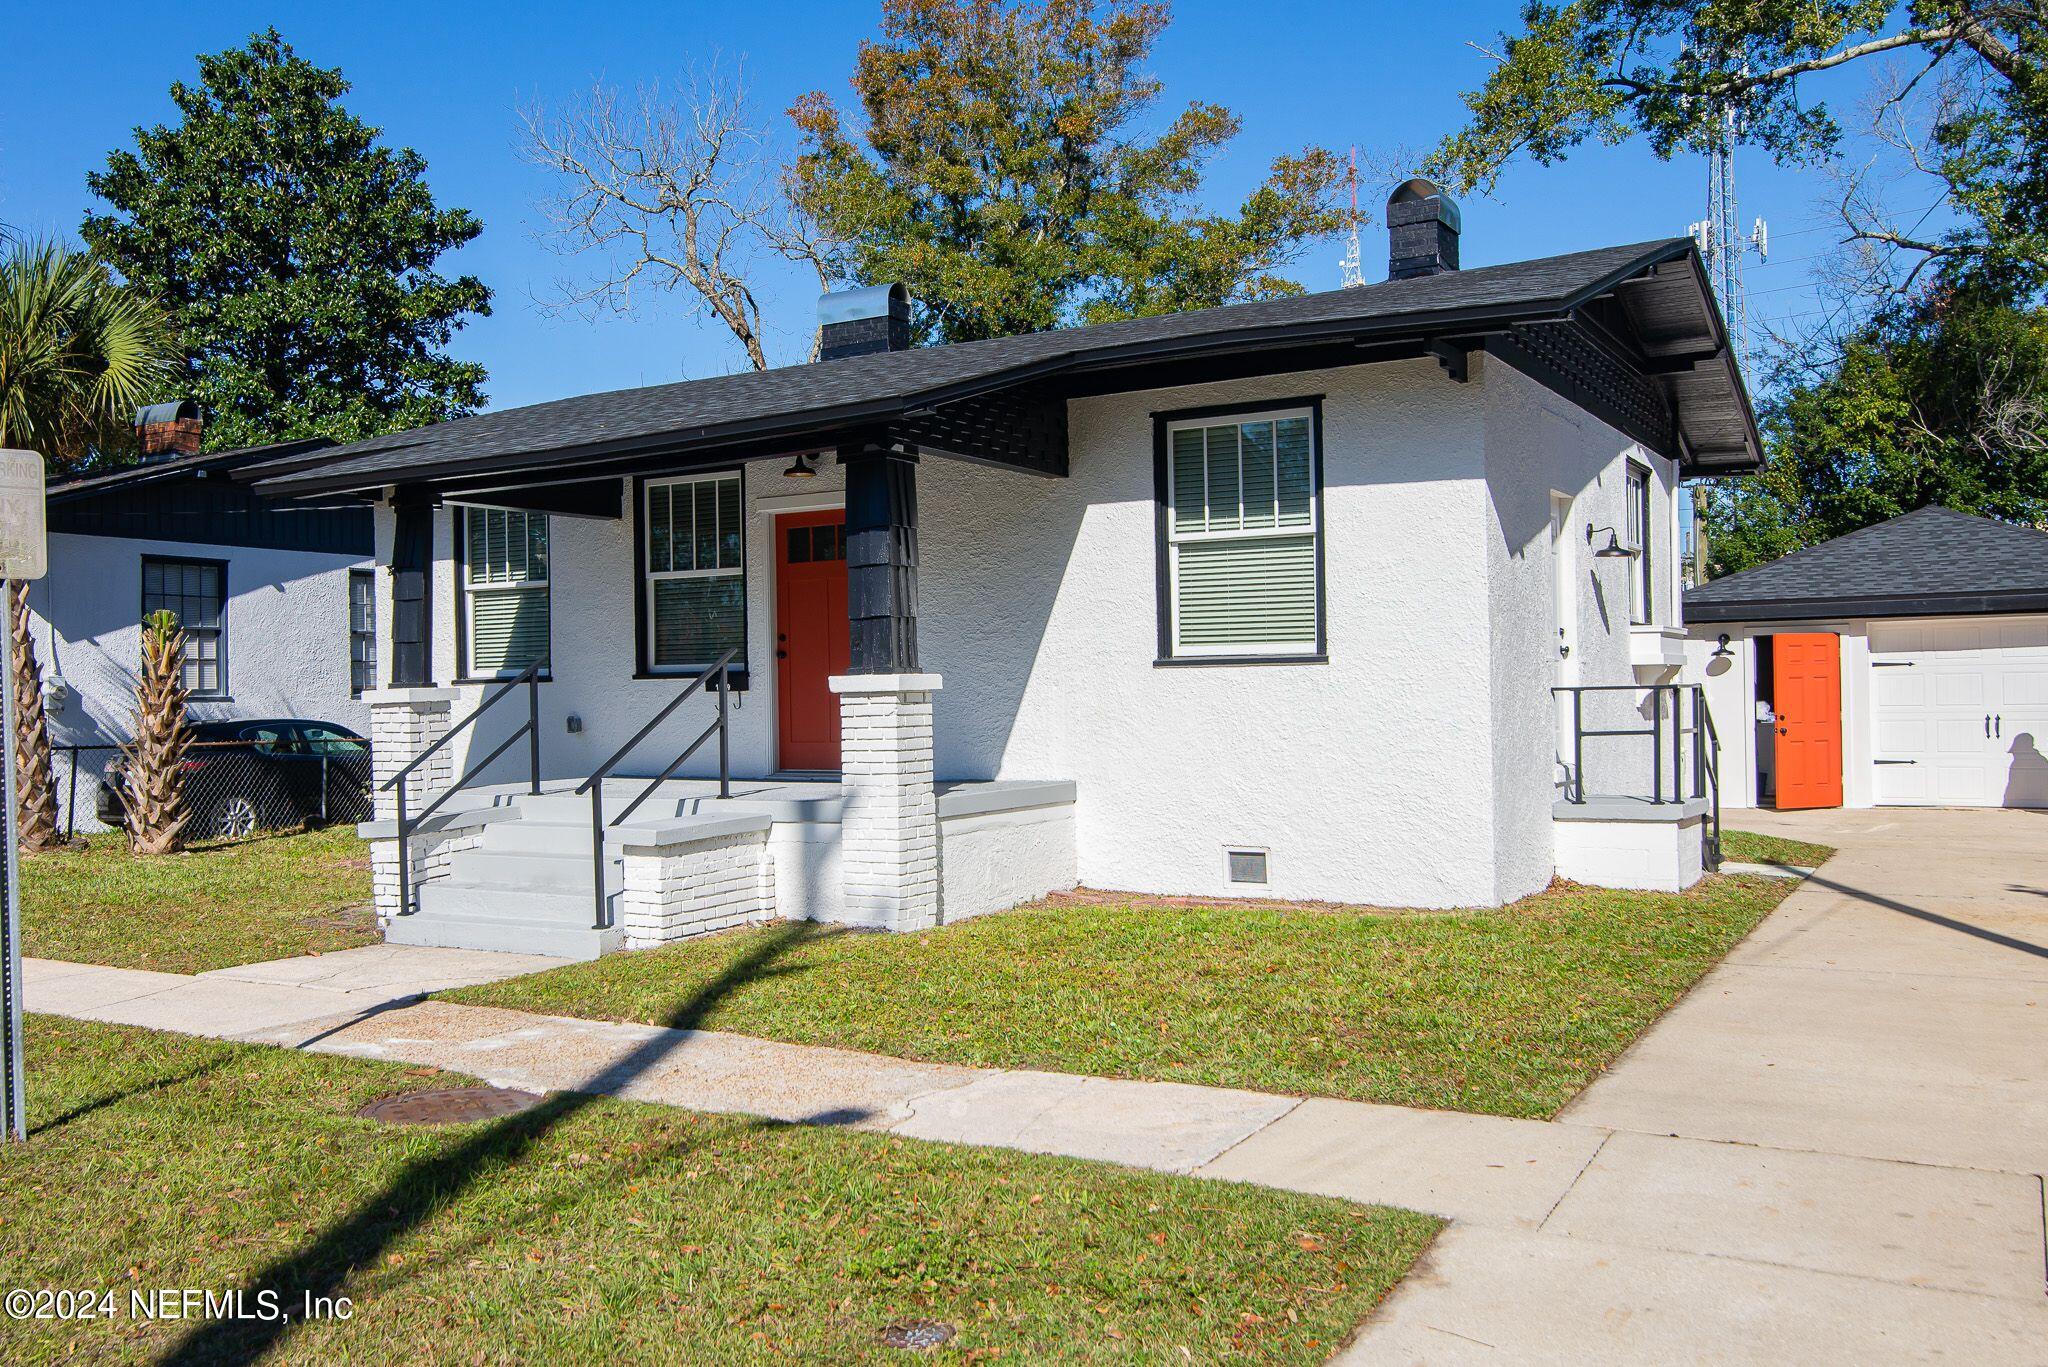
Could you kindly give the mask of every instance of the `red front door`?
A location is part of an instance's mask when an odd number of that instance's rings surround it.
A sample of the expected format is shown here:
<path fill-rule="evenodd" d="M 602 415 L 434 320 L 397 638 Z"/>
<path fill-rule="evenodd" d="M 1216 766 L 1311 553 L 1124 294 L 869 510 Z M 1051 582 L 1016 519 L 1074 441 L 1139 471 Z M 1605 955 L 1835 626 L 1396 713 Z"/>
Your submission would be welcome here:
<path fill-rule="evenodd" d="M 1833 633 L 1778 634 L 1773 637 L 1774 703 L 1777 716 L 1775 744 L 1777 805 L 1779 809 L 1834 807 L 1842 804 L 1842 777 L 1839 637 Z"/>
<path fill-rule="evenodd" d="M 779 763 L 783 770 L 837 770 L 840 766 L 840 716 L 837 698 L 829 691 L 828 678 L 848 672 L 850 653 L 843 511 L 831 510 L 779 516 L 776 523 L 777 592 L 776 597 Z"/>

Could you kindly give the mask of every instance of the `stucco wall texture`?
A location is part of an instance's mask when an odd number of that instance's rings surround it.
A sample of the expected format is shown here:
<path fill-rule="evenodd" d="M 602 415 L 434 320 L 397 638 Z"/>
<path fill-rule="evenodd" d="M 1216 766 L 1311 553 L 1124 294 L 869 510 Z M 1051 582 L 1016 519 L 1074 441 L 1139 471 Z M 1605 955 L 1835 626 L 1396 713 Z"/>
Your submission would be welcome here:
<path fill-rule="evenodd" d="M 1500 903 L 1544 886 L 1553 870 L 1550 810 L 1556 777 L 1555 616 L 1550 500 L 1553 488 L 1574 497 L 1570 534 L 1620 518 L 1626 439 L 1503 365 L 1475 357 L 1470 384 L 1453 383 L 1433 360 L 1371 365 L 1076 400 L 1069 405 L 1071 477 L 1060 481 L 933 458 L 919 467 L 920 663 L 945 681 L 935 700 L 936 773 L 943 779 L 1073 779 L 1078 876 L 1091 886 L 1227 896 L 1226 848 L 1268 850 L 1271 896 L 1438 907 Z M 1152 413 L 1198 406 L 1271 402 L 1323 395 L 1326 663 L 1157 666 Z M 556 517 L 553 524 L 553 680 L 541 686 L 544 766 L 551 777 L 587 774 L 680 687 L 674 680 L 635 680 L 632 523 Z M 832 503 L 840 473 L 826 464 L 815 481 L 786 480 L 767 462 L 747 469 L 748 650 L 754 685 L 732 720 L 734 772 L 765 775 L 774 759 L 773 514 Z M 1625 561 L 1582 561 L 1577 672 L 1584 682 L 1630 683 Z M 451 523 L 437 514 L 434 628 L 437 681 L 456 678 Z M 645 745 L 628 771 L 657 773 L 709 716 L 692 703 Z M 477 756 L 524 718 L 510 698 L 477 731 Z M 379 509 L 378 557 L 388 562 L 392 517 Z"/>
<path fill-rule="evenodd" d="M 366 733 L 369 709 L 350 695 L 348 570 L 371 565 L 345 556 L 143 539 L 52 534 L 48 575 L 29 589 L 32 629 L 46 685 L 60 679 L 69 689 L 62 713 L 51 718 L 54 743 L 96 745 L 125 741 L 131 734 L 140 647 L 141 567 L 144 556 L 228 561 L 225 646 L 228 698 L 192 700 L 189 711 L 195 719 L 294 716 L 331 721 Z M 75 826 L 82 831 L 101 828 L 92 814 L 96 782 L 108 755 L 89 751 L 81 757 Z M 60 793 L 68 796 L 68 756 L 57 760 Z"/>
<path fill-rule="evenodd" d="M 193 700 L 189 708 L 196 719 L 295 716 L 334 721 L 360 731 L 367 727 L 368 709 L 350 696 L 348 570 L 371 564 L 344 556 L 166 541 L 57 534 L 50 536 L 50 574 L 30 588 L 30 603 L 45 680 L 61 677 L 72 687 L 71 698 L 55 729 L 64 743 L 122 739 L 130 733 L 140 644 L 141 568 L 145 556 L 227 561 L 226 645 L 228 698 Z"/>

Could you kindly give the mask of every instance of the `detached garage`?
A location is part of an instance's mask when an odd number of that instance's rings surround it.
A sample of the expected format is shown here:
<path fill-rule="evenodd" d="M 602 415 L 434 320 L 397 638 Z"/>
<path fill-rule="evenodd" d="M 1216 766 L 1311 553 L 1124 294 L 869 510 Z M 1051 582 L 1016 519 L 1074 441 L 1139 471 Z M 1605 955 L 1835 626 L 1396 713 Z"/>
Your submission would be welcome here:
<path fill-rule="evenodd" d="M 1720 739 L 1724 805 L 1794 807 L 1905 805 L 2048 808 L 2048 533 L 1930 506 L 1689 591 L 1685 599 L 1688 677 L 1703 684 Z"/>

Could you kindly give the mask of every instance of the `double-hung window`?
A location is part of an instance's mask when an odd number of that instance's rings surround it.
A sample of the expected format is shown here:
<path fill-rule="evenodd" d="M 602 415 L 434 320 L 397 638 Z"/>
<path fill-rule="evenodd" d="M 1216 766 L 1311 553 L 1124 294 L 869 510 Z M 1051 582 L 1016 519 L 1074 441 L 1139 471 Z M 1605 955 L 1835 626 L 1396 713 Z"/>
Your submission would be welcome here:
<path fill-rule="evenodd" d="M 1320 571 L 1321 499 L 1318 413 L 1311 403 L 1258 411 L 1185 417 L 1163 416 L 1162 556 L 1165 586 L 1160 653 L 1168 659 L 1293 658 L 1321 656 L 1323 635 Z"/>
<path fill-rule="evenodd" d="M 376 687 L 375 618 L 375 587 L 374 572 L 369 570 L 350 570 L 348 578 L 350 670 L 351 696 L 360 696 Z"/>
<path fill-rule="evenodd" d="M 1647 468 L 1631 462 L 1626 466 L 1626 515 L 1625 520 L 1626 546 L 1635 553 L 1630 562 L 1630 591 L 1631 621 L 1635 624 L 1648 624 L 1654 622 L 1651 541 L 1651 478 Z"/>
<path fill-rule="evenodd" d="M 738 472 L 723 473 L 647 482 L 643 491 L 642 525 L 646 615 L 646 663 L 650 672 L 686 673 L 707 668 L 729 649 L 738 648 L 734 667 L 745 666 L 745 588 L 743 558 L 742 480 Z"/>
<path fill-rule="evenodd" d="M 547 662 L 550 653 L 549 520 L 544 513 L 475 507 L 460 510 L 462 621 L 465 654 L 461 671 L 464 677 L 482 679 L 516 676 L 537 660 Z"/>
<path fill-rule="evenodd" d="M 182 683 L 191 696 L 220 698 L 226 696 L 225 562 L 180 560 L 145 555 L 142 559 L 142 617 L 145 622 L 157 612 L 169 612 L 185 636 Z"/>

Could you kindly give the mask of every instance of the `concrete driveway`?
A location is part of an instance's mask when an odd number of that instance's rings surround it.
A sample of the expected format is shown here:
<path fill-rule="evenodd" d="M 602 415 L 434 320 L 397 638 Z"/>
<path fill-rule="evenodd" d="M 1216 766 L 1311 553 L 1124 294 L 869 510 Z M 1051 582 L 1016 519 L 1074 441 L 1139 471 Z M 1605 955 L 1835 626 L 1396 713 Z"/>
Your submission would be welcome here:
<path fill-rule="evenodd" d="M 2048 1363 L 2048 1247 L 2041 1174 L 2048 1169 L 2048 812 L 1892 810 L 1736 814 L 1730 825 L 1837 844 L 1836 855 L 1559 1118 L 1557 1129 L 1607 1133 L 1582 1171 L 1540 1221 L 1456 1223 L 1362 1333 L 1345 1362 L 1903 1362 Z"/>

